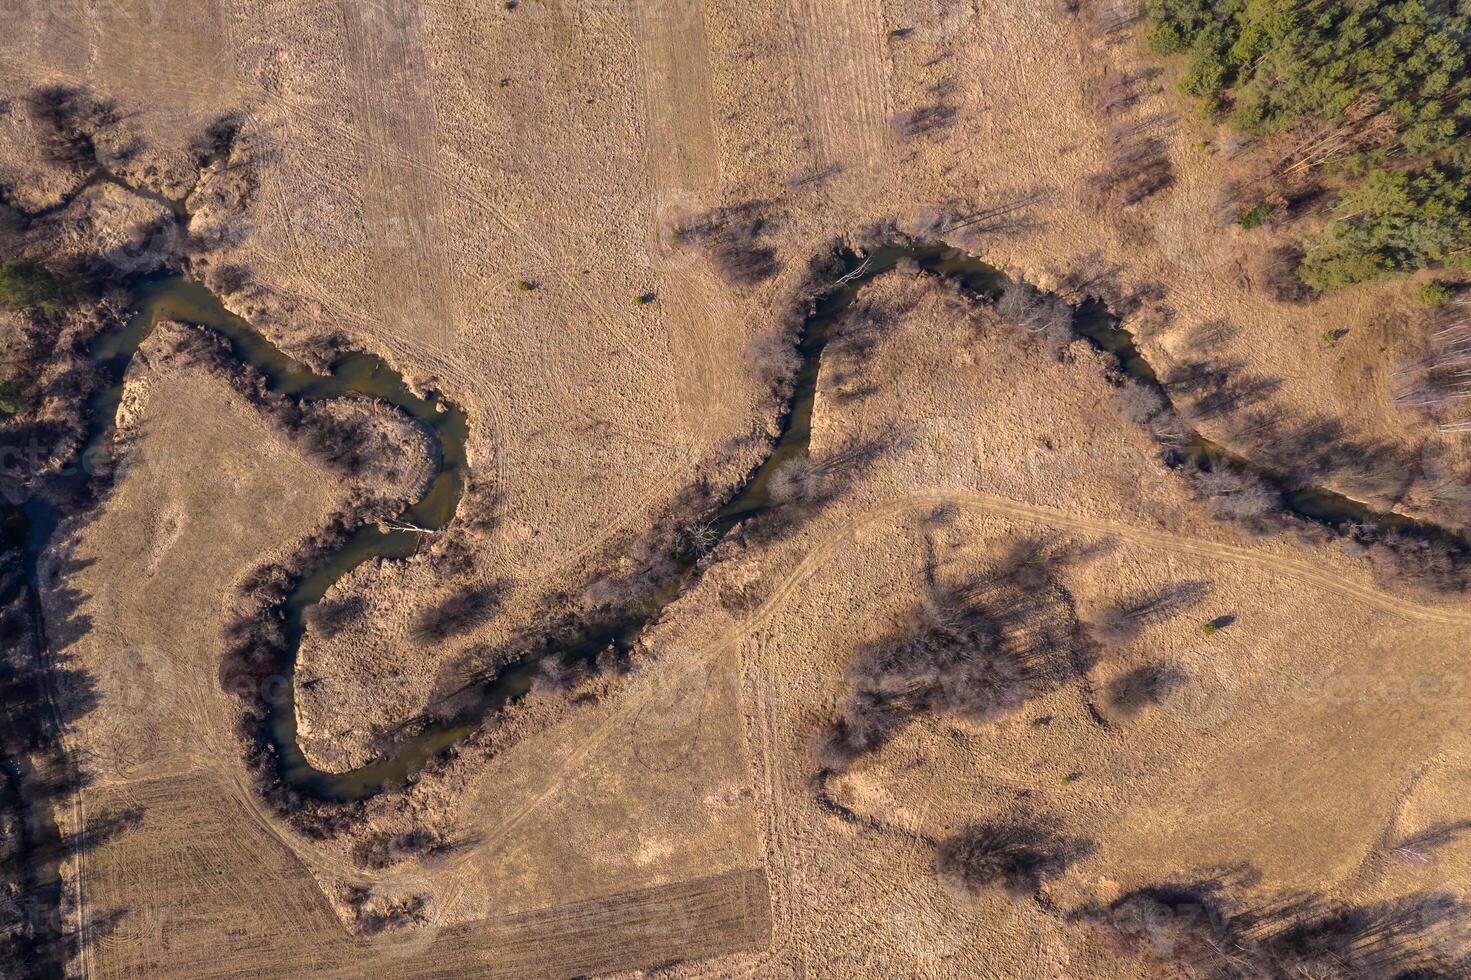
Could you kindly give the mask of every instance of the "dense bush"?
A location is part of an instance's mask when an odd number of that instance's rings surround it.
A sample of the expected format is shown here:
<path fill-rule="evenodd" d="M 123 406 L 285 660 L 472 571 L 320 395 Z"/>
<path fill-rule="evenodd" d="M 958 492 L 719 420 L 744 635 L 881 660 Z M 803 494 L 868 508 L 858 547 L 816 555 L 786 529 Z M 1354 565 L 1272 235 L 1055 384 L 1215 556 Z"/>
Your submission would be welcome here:
<path fill-rule="evenodd" d="M 1433 309 L 1444 306 L 1454 298 L 1456 292 L 1449 285 L 1436 281 L 1432 281 L 1423 284 L 1417 292 L 1417 301 L 1423 306 Z"/>
<path fill-rule="evenodd" d="M 1323 0 L 1309 4 L 1296 0 L 1149 0 L 1150 46 L 1156 53 L 1181 55 L 1187 64 L 1179 85 L 1199 100 L 1206 115 L 1253 134 L 1269 136 L 1304 128 L 1308 146 L 1343 148 L 1339 177 L 1349 183 L 1333 223 L 1311 240 L 1301 267 L 1302 280 L 1323 291 L 1408 270 L 1465 258 L 1471 243 L 1471 205 L 1467 153 L 1462 147 L 1448 161 L 1431 159 L 1457 147 L 1471 132 L 1471 79 L 1466 68 L 1471 36 L 1471 7 L 1418 0 Z"/>
<path fill-rule="evenodd" d="M 7 380 L 0 380 L 0 412 L 10 415 L 19 413 L 24 406 L 24 399 L 21 387 L 13 381 Z"/>
<path fill-rule="evenodd" d="M 59 313 L 65 305 L 66 296 L 63 284 L 54 276 L 38 265 L 22 262 L 0 262 L 0 303 L 10 310 L 37 310 L 49 314 Z"/>

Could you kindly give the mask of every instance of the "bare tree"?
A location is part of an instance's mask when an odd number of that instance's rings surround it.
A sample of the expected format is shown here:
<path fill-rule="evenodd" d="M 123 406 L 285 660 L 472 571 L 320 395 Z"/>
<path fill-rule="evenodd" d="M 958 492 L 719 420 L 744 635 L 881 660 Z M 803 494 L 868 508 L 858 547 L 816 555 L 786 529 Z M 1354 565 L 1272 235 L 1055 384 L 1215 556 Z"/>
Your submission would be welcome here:
<path fill-rule="evenodd" d="M 306 614 L 306 620 L 311 629 L 323 639 L 329 639 L 336 635 L 351 622 L 364 614 L 367 609 L 367 601 L 364 596 L 355 594 L 321 602 L 309 608 Z"/>
<path fill-rule="evenodd" d="M 1465 976 L 1471 963 L 1456 935 L 1463 931 L 1468 909 L 1460 899 L 1447 893 L 1422 892 L 1360 905 L 1329 901 L 1310 893 L 1232 910 L 1222 899 L 1223 883 L 1218 880 L 1182 885 L 1162 885 L 1136 890 L 1106 907 L 1086 909 L 1075 917 L 1093 928 L 1113 953 L 1148 960 L 1152 974 L 1221 980 L 1288 980 L 1295 977 L 1335 980 L 1378 980 L 1382 978 Z"/>
<path fill-rule="evenodd" d="M 1055 820 L 1030 816 L 1023 820 L 978 822 L 966 826 L 941 841 L 936 849 L 935 868 L 940 882 L 958 896 L 973 899 L 994 887 L 1016 901 L 1035 894 L 1046 879 L 1054 877 L 1092 849 L 1090 842 L 1066 837 L 1059 833 Z"/>
<path fill-rule="evenodd" d="M 1102 646 L 1117 647 L 1128 646 L 1137 640 L 1142 628 L 1140 618 L 1131 611 L 1117 606 L 1107 606 L 1097 611 L 1084 622 L 1090 637 Z"/>
<path fill-rule="evenodd" d="M 1110 706 L 1117 712 L 1126 717 L 1132 717 L 1148 706 L 1159 703 L 1185 682 L 1185 676 L 1170 664 L 1146 664 L 1129 670 L 1115 678 L 1108 685 L 1107 693 Z"/>
<path fill-rule="evenodd" d="M 455 592 L 420 614 L 416 619 L 411 630 L 411 636 L 416 642 L 425 643 L 441 642 L 457 634 L 466 632 L 490 620 L 499 608 L 504 590 L 500 582 L 487 585 L 467 588 Z"/>
<path fill-rule="evenodd" d="M 1281 505 L 1280 495 L 1260 478 L 1243 469 L 1220 465 L 1208 469 L 1195 471 L 1192 480 L 1197 493 L 1210 504 L 1212 511 L 1219 517 L 1236 519 L 1258 517 L 1279 509 Z"/>
<path fill-rule="evenodd" d="M 1039 338 L 1053 351 L 1060 354 L 1074 340 L 1072 307 L 1061 297 L 1044 294 L 1025 282 L 1014 280 L 1004 286 L 996 304 L 996 310 L 1001 322 Z"/>
<path fill-rule="evenodd" d="M 1156 389 L 1125 377 L 1120 383 L 1114 397 L 1114 405 L 1122 419 L 1137 425 L 1145 425 L 1159 415 L 1166 407 L 1163 396 Z"/>
<path fill-rule="evenodd" d="M 914 109 L 896 112 L 890 119 L 891 128 L 898 139 L 904 141 L 927 135 L 947 128 L 953 124 L 958 115 L 958 109 L 953 105 L 942 101 Z"/>
<path fill-rule="evenodd" d="M 719 273 L 732 284 L 749 286 L 757 284 L 773 277 L 781 269 L 775 251 L 763 243 L 763 237 L 770 223 L 766 210 L 766 201 L 752 201 L 744 204 L 712 210 L 694 218 L 675 231 L 680 241 L 701 245 L 706 249 Z"/>

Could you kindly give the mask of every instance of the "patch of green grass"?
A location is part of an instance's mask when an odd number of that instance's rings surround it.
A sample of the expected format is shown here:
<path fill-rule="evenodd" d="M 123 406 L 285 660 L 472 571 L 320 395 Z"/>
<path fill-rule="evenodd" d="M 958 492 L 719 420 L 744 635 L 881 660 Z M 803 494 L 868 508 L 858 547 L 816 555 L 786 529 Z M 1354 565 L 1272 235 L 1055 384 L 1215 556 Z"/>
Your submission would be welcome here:
<path fill-rule="evenodd" d="M 1269 203 L 1262 203 L 1250 208 L 1241 210 L 1238 214 L 1238 224 L 1244 229 L 1250 230 L 1261 226 L 1272 213 L 1275 206 Z"/>
<path fill-rule="evenodd" d="M 51 315 L 59 313 L 66 306 L 67 298 L 66 290 L 62 282 L 41 266 L 25 262 L 0 262 L 0 303 L 12 310 L 38 310 Z"/>
<path fill-rule="evenodd" d="M 11 415 L 19 413 L 23 407 L 23 401 L 22 392 L 19 385 L 12 381 L 6 380 L 0 380 L 0 412 Z"/>
<path fill-rule="evenodd" d="M 1420 305 L 1429 308 L 1436 308 L 1446 305 L 1455 295 L 1455 290 L 1440 281 L 1431 281 L 1422 285 L 1417 292 L 1416 297 Z"/>

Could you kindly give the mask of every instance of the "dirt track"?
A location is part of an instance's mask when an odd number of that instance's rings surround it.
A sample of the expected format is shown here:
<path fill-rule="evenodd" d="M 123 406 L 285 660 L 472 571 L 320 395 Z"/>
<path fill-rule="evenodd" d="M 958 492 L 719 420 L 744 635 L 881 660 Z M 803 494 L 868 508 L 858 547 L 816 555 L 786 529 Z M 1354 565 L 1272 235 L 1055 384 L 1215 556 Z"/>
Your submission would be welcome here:
<path fill-rule="evenodd" d="M 985 437 L 963 487 L 931 488 L 914 476 L 945 469 L 944 440 L 870 478 L 789 539 L 734 556 L 649 633 L 647 668 L 577 704 L 541 697 L 404 796 L 370 806 L 369 830 L 442 829 L 459 845 L 443 858 L 365 871 L 346 840 L 319 844 L 285 829 L 248 787 L 211 680 L 222 585 L 315 526 L 260 527 L 258 498 L 297 491 L 323 514 L 339 488 L 199 385 L 181 390 L 193 418 L 154 417 L 145 438 L 163 449 L 157 484 L 133 483 L 86 533 L 84 658 L 145 641 L 179 686 L 164 715 L 137 714 L 119 673 L 79 742 L 102 750 L 114 774 L 86 794 L 88 818 L 135 798 L 153 812 L 86 855 L 92 910 L 141 909 L 90 952 L 95 974 L 421 970 L 423 976 L 633 969 L 667 958 L 719 957 L 672 968 L 675 975 L 1130 975 L 1031 905 L 958 904 L 936 886 L 924 848 L 896 848 L 825 814 L 812 798 L 807 741 L 840 702 L 852 652 L 922 595 L 921 552 L 930 547 L 945 567 L 984 567 L 997 543 L 1037 528 L 1120 543 L 1119 556 L 1068 581 L 1081 609 L 1179 579 L 1212 582 L 1211 606 L 1151 627 L 1140 642 L 994 727 L 928 718 L 833 788 L 857 814 L 921 840 L 1028 800 L 1098 840 L 1095 858 L 1049 887 L 1059 907 L 1108 900 L 1129 887 L 1193 873 L 1222 855 L 1258 864 L 1264 880 L 1362 901 L 1464 882 L 1471 854 L 1454 842 L 1428 870 L 1397 865 L 1385 848 L 1456 817 L 1471 747 L 1456 741 L 1457 706 L 1436 701 L 1395 716 L 1352 683 L 1369 675 L 1457 677 L 1464 665 L 1465 604 L 1424 605 L 1372 586 L 1362 561 L 1281 540 L 1247 540 L 1205 516 L 1139 437 L 1102 408 L 1111 395 L 1094 360 L 1018 353 L 893 283 L 899 314 L 855 377 L 823 381 L 817 451 L 924 417 Z M 226 260 L 248 270 L 282 345 L 369 348 L 469 407 L 489 529 L 466 537 L 471 573 L 448 579 L 425 556 L 391 580 L 368 568 L 357 585 L 384 598 L 375 656 L 354 662 L 323 641 L 313 652 L 324 671 L 353 669 L 368 712 L 411 713 L 472 657 L 537 622 L 546 603 L 577 603 L 685 488 L 729 488 L 752 466 L 779 404 L 763 379 L 760 345 L 778 334 L 807 258 L 882 221 L 915 230 L 943 207 L 973 210 L 1022 201 L 1014 228 L 971 232 L 970 249 L 1047 286 L 1091 269 L 1112 289 L 1162 296 L 1140 335 L 1150 359 L 1166 371 L 1188 359 L 1200 326 L 1230 320 L 1211 356 L 1275 383 L 1262 407 L 1293 418 L 1323 412 L 1355 439 L 1384 441 L 1456 478 L 1466 451 L 1389 405 L 1387 380 L 1408 306 L 1397 286 L 1296 309 L 1243 287 L 1236 265 L 1262 243 L 1205 219 L 1220 163 L 1166 90 L 1146 92 L 1135 112 L 1168 138 L 1178 187 L 1125 215 L 1099 215 L 1083 203 L 1106 142 L 1089 90 L 1105 68 L 1137 68 L 1139 55 L 1034 2 L 746 5 L 377 3 L 178 2 L 163 25 L 69 24 L 43 11 L 0 67 L 11 95 L 44 78 L 95 85 L 135 113 L 165 183 L 195 122 L 239 110 L 261 154 L 259 195 Z M 682 216 L 756 202 L 782 273 L 739 287 L 669 233 Z M 435 899 L 429 926 L 392 933 L 420 958 L 378 962 L 347 934 L 344 884 L 395 885 L 404 874 Z M 1084 708 L 1127 668 L 1177 659 L 1197 682 L 1176 700 L 1100 728 Z M 411 642 L 404 627 L 454 589 L 504 580 L 516 585 L 492 621 L 440 645 Z M 1455 525 L 1467 516 L 1457 499 L 1389 498 L 1373 477 L 1344 473 L 1345 488 Z M 1349 679 L 1347 699 L 1284 703 L 1261 694 L 1277 677 Z M 949 107 L 946 125 L 910 135 L 900 114 Z M 1226 611 L 1242 621 L 1205 647 L 1199 620 Z M 139 576 L 163 583 L 140 607 Z M 953 528 L 926 521 L 941 508 L 958 514 Z"/>

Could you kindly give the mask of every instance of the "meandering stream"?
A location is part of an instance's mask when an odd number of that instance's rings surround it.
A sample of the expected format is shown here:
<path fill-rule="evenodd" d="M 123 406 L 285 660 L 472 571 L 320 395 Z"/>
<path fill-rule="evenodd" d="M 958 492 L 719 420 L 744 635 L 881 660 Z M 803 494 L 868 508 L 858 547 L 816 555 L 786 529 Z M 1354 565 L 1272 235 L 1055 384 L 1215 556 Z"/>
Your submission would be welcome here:
<path fill-rule="evenodd" d="M 99 338 L 90 355 L 111 380 L 90 402 L 84 456 L 99 452 L 111 437 L 126 368 L 146 336 L 160 321 L 177 320 L 213 330 L 225 337 L 237 358 L 260 372 L 274 392 L 310 402 L 358 394 L 383 400 L 422 423 L 434 435 L 436 475 L 424 496 L 399 517 L 403 523 L 434 532 L 452 522 L 465 484 L 469 430 L 464 412 L 437 393 L 415 394 L 398 373 L 377 356 L 361 353 L 344 354 L 325 375 L 315 372 L 286 355 L 224 307 L 207 289 L 175 275 L 142 280 L 132 292 L 134 313 L 124 326 Z M 522 657 L 471 688 L 465 709 L 451 720 L 425 723 L 385 756 L 347 773 L 326 773 L 311 766 L 298 745 L 293 684 L 271 701 L 265 734 L 275 749 L 282 779 L 295 789 L 318 799 L 361 800 L 408 776 L 477 729 L 489 715 L 525 693 L 549 657 L 570 665 L 586 661 L 611 646 L 627 648 L 700 575 L 699 553 L 680 555 L 673 580 L 652 600 L 614 621 L 590 625 L 570 640 Z M 799 367 L 792 396 L 770 454 L 708 522 L 717 538 L 774 506 L 769 490 L 771 476 L 783 463 L 807 452 L 823 351 L 837 322 L 866 284 L 906 259 L 976 295 L 992 297 L 1006 281 L 998 270 L 942 242 L 893 242 L 863 256 L 848 251 L 838 255 L 835 283 L 819 295 L 798 336 Z M 385 530 L 373 523 L 359 528 L 294 582 L 283 605 L 290 679 L 304 631 L 304 614 L 344 576 L 369 559 L 407 559 L 422 541 L 417 531 Z M 1350 522 L 1418 526 L 1410 518 L 1377 512 L 1345 497 L 1315 488 L 1293 492 L 1280 477 L 1196 436 L 1190 449 L 1218 464 L 1248 468 L 1279 488 L 1288 507 L 1304 518 L 1335 525 Z M 1117 357 L 1121 371 L 1163 393 L 1153 371 L 1126 332 L 1100 303 L 1088 302 L 1075 312 L 1076 332 Z M 38 498 L 28 502 L 30 569 L 51 539 L 59 515 L 48 501 Z M 62 479 L 87 480 L 85 466 Z M 1449 533 L 1426 524 L 1426 533 Z"/>

